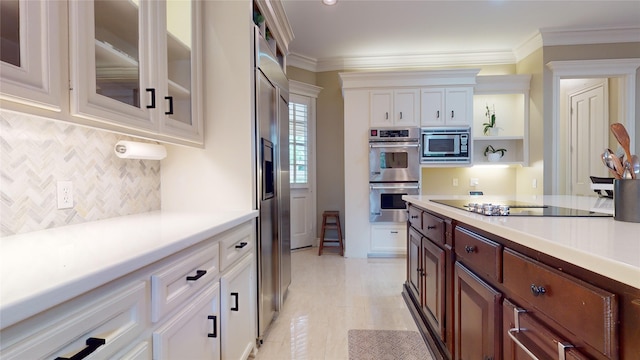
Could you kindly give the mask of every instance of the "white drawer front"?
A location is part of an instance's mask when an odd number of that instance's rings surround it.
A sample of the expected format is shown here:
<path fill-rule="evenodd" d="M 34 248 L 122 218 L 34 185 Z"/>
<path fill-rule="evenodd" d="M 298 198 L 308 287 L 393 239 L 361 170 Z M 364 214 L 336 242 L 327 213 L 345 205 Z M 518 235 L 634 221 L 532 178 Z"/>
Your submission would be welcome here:
<path fill-rule="evenodd" d="M 248 222 L 222 234 L 218 238 L 220 243 L 221 259 L 221 271 L 225 271 L 229 267 L 253 249 L 255 245 L 255 232 L 253 222 Z"/>
<path fill-rule="evenodd" d="M 216 278 L 220 271 L 219 260 L 219 246 L 217 241 L 188 254 L 182 257 L 151 276 L 152 321 L 157 322 L 164 316 L 173 310 L 195 293 Z"/>
<path fill-rule="evenodd" d="M 132 342 L 147 327 L 148 311 L 146 304 L 147 282 L 139 281 L 109 295 L 94 301 L 89 301 L 84 305 L 80 306 L 77 310 L 65 315 L 55 314 L 56 308 L 47 312 L 56 316 L 57 321 L 47 322 L 48 316 L 43 316 L 43 329 L 24 339 L 8 349 L 2 349 L 2 358 L 7 360 L 12 359 L 20 360 L 24 359 L 63 358 L 69 358 L 88 348 L 96 349 L 85 359 L 97 359 L 108 358 Z"/>

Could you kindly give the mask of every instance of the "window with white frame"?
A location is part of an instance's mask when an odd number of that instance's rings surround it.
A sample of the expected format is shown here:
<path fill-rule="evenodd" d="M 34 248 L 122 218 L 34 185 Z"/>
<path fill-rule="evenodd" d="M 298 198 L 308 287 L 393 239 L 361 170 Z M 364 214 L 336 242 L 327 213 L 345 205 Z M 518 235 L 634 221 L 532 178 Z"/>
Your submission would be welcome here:
<path fill-rule="evenodd" d="M 308 98 L 300 97 L 292 98 L 289 104 L 289 130 L 290 164 L 290 182 L 292 186 L 303 186 L 308 184 L 309 160 L 309 125 L 310 102 Z"/>

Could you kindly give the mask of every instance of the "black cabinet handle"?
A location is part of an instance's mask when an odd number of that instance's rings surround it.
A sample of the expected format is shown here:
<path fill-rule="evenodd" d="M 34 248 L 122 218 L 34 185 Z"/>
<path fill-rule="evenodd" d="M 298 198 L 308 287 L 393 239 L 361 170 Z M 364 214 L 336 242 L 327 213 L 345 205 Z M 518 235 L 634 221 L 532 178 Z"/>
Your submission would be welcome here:
<path fill-rule="evenodd" d="M 208 337 L 212 338 L 216 338 L 217 336 L 217 320 L 216 316 L 210 315 L 208 317 L 209 320 L 213 320 L 213 329 L 212 333 L 208 333 Z"/>
<path fill-rule="evenodd" d="M 417 215 L 413 215 L 412 214 L 411 219 L 417 219 L 420 217 Z"/>
<path fill-rule="evenodd" d="M 146 108 L 154 108 L 156 107 L 155 96 L 155 89 L 153 88 L 147 88 L 146 91 L 151 93 L 151 105 L 147 105 Z"/>
<path fill-rule="evenodd" d="M 173 97 L 171 96 L 165 96 L 165 100 L 169 100 L 169 111 L 164 113 L 167 115 L 169 115 L 173 114 Z"/>
<path fill-rule="evenodd" d="M 465 245 L 465 251 L 470 254 L 471 253 L 475 252 L 476 251 L 476 247 L 474 246 L 467 245 L 466 247 Z"/>
<path fill-rule="evenodd" d="M 436 226 L 427 226 L 428 231 L 429 230 L 436 229 Z"/>
<path fill-rule="evenodd" d="M 544 295 L 546 293 L 546 289 L 542 286 L 538 286 L 534 284 L 531 284 L 530 288 L 533 295 L 537 297 L 538 296 Z"/>
<path fill-rule="evenodd" d="M 436 118 L 439 118 L 440 116 L 440 112 L 438 109 Z"/>
<path fill-rule="evenodd" d="M 199 279 L 206 274 L 207 271 L 205 270 L 197 270 L 195 276 L 187 276 L 186 279 L 188 281 L 195 281 Z"/>
<path fill-rule="evenodd" d="M 454 118 L 454 112 L 452 109 L 451 114 L 451 118 Z"/>
<path fill-rule="evenodd" d="M 240 242 L 240 244 L 235 245 L 236 250 L 237 249 L 241 249 L 248 245 L 248 243 L 246 242 Z"/>
<path fill-rule="evenodd" d="M 237 292 L 233 292 L 232 291 L 231 296 L 235 298 L 235 306 L 230 309 L 232 311 L 239 311 L 239 295 Z"/>
<path fill-rule="evenodd" d="M 105 345 L 106 341 L 105 339 L 95 338 L 91 337 L 86 340 L 86 348 L 85 348 L 76 354 L 69 358 L 58 357 L 54 360 L 79 360 L 83 359 L 92 353 L 100 347 L 100 346 Z"/>
<path fill-rule="evenodd" d="M 400 119 L 404 118 L 403 117 L 402 112 L 400 112 Z"/>

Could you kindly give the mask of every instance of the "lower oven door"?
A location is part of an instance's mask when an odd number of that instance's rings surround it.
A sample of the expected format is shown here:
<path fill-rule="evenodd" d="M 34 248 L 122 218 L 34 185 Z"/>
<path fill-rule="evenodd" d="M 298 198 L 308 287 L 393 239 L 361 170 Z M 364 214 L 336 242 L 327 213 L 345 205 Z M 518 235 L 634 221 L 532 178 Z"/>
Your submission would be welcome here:
<path fill-rule="evenodd" d="M 402 198 L 403 195 L 419 195 L 419 186 L 416 181 L 411 183 L 370 183 L 370 197 L 369 201 L 370 207 L 370 222 L 406 222 L 408 219 L 408 210 L 406 202 Z"/>

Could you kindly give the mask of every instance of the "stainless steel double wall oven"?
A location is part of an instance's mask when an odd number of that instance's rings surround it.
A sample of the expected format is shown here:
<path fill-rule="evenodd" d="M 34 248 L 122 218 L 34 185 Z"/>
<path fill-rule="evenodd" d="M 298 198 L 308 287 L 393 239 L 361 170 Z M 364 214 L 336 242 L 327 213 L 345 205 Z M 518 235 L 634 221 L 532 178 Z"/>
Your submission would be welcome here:
<path fill-rule="evenodd" d="M 414 128 L 370 128 L 369 133 L 369 152 L 370 222 L 406 222 L 408 218 L 407 206 L 401 195 L 419 195 L 420 149 L 420 128 Z"/>

